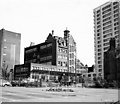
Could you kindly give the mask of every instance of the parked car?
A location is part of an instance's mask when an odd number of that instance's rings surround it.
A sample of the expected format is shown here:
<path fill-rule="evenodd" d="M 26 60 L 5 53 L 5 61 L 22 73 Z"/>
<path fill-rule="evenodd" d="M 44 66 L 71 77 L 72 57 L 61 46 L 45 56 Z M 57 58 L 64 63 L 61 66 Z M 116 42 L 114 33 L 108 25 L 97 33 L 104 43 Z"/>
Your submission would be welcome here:
<path fill-rule="evenodd" d="M 7 86 L 12 86 L 10 82 L 6 80 L 2 79 L 0 79 L 0 86 L 4 87 Z"/>
<path fill-rule="evenodd" d="M 15 80 L 14 79 L 11 83 L 13 87 L 21 85 L 19 83 L 19 81 Z"/>

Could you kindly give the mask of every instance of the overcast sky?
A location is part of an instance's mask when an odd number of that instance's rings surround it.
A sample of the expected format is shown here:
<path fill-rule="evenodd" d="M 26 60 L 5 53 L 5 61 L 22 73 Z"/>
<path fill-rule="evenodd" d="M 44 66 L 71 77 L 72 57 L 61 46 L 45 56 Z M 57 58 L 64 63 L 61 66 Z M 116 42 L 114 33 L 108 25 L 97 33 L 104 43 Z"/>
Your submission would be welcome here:
<path fill-rule="evenodd" d="M 28 47 L 30 44 L 30 42 L 35 42 L 35 45 L 39 43 L 44 42 L 48 35 L 53 29 L 54 31 L 54 35 L 58 36 L 63 37 L 63 32 L 66 28 L 67 27 L 77 44 L 77 58 L 84 64 L 88 64 L 88 66 L 90 66 L 95 63 L 94 62 L 94 30 L 93 25 L 94 27 L 93 9 L 103 4 L 110 0 L 0 0 L 0 29 L 4 28 L 4 29 L 15 32 L 20 33 L 21 33 L 21 63 L 25 62 L 24 61 L 24 47 Z"/>

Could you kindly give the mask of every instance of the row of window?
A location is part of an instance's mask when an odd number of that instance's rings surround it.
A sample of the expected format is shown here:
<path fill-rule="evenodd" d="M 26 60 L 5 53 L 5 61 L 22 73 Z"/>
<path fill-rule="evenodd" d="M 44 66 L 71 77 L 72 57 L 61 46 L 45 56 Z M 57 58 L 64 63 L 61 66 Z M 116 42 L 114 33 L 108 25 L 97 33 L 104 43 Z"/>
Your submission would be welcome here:
<path fill-rule="evenodd" d="M 105 22 L 111 19 L 111 15 L 110 17 L 105 18 L 104 17 L 103 22 Z"/>
<path fill-rule="evenodd" d="M 118 5 L 116 5 L 112 8 L 117 9 L 118 7 Z"/>
<path fill-rule="evenodd" d="M 63 54 L 57 56 L 59 57 L 57 58 L 62 59 L 67 59 L 67 55 L 61 55 Z"/>
<path fill-rule="evenodd" d="M 107 8 L 109 10 L 111 6 L 111 3 L 110 5 L 103 7 L 102 9 L 104 12 Z M 113 2 L 114 9 L 117 8 L 118 8 L 118 2 Z M 98 15 L 100 12 L 100 10 L 99 10 L 96 11 Z"/>
<path fill-rule="evenodd" d="M 67 62 L 59 61 L 58 62 L 58 66 L 68 67 L 67 66 Z"/>
<path fill-rule="evenodd" d="M 26 49 L 25 52 L 26 53 L 36 52 L 37 50 L 37 48 L 33 48 L 31 49 Z"/>
<path fill-rule="evenodd" d="M 103 27 L 103 30 L 108 29 L 113 26 L 111 24 L 105 27 Z"/>
<path fill-rule="evenodd" d="M 58 45 L 61 46 L 66 47 L 67 46 L 67 42 L 66 41 L 58 40 Z"/>
<path fill-rule="evenodd" d="M 69 60 L 69 65 L 74 65 L 74 60 Z"/>
<path fill-rule="evenodd" d="M 28 72 L 28 68 L 26 67 L 19 67 L 21 68 L 16 68 L 15 72 L 18 73 L 24 72 Z"/>
<path fill-rule="evenodd" d="M 108 22 L 103 23 L 103 26 L 105 26 L 112 23 L 112 21 L 108 21 Z"/>
<path fill-rule="evenodd" d="M 74 66 L 70 67 L 69 68 L 70 71 L 75 71 L 74 68 Z"/>
<path fill-rule="evenodd" d="M 111 8 L 107 9 L 107 10 L 102 12 L 102 14 L 109 13 L 107 12 L 111 11 Z"/>
<path fill-rule="evenodd" d="M 105 42 L 109 41 L 109 38 L 105 39 L 102 41 Z"/>
<path fill-rule="evenodd" d="M 108 46 L 109 45 L 109 41 L 108 43 L 104 43 L 104 46 Z"/>
<path fill-rule="evenodd" d="M 58 52 L 65 53 L 67 53 L 67 49 L 62 48 L 58 48 Z"/>
<path fill-rule="evenodd" d="M 52 71 L 56 71 L 58 69 L 54 67 L 47 68 L 49 67 L 39 66 L 33 66 L 31 67 L 32 69 L 30 70 L 41 70 Z"/>
<path fill-rule="evenodd" d="M 115 11 L 114 9 L 114 14 L 116 14 L 117 13 L 118 15 L 119 11 L 117 8 Z"/>
<path fill-rule="evenodd" d="M 108 50 L 109 47 L 104 47 L 104 51 Z"/>
<path fill-rule="evenodd" d="M 108 29 L 110 30 L 103 31 L 103 35 L 104 34 L 112 32 L 112 29 Z"/>
<path fill-rule="evenodd" d="M 70 50 L 68 51 L 73 52 L 75 51 L 75 46 L 70 45 L 69 48 Z"/>
<path fill-rule="evenodd" d="M 52 59 L 52 56 L 47 56 L 40 58 L 40 61 L 43 61 Z"/>
<path fill-rule="evenodd" d="M 69 58 L 74 58 L 74 53 L 70 53 L 72 54 L 69 54 Z"/>
<path fill-rule="evenodd" d="M 103 19 L 103 26 L 107 25 L 108 24 L 112 23 L 110 19 L 111 19 L 111 15 L 110 17 Z M 114 19 L 115 17 L 114 22 L 118 21 L 118 18 L 119 14 L 115 14 L 114 17 Z M 100 21 L 97 22 L 98 27 L 97 25 L 97 29 L 98 28 L 100 28 L 100 25 L 99 26 L 98 24 L 100 24 Z M 107 22 L 106 23 L 106 21 L 107 21 Z M 104 24 L 104 22 L 105 22 L 105 23 Z"/>
<path fill-rule="evenodd" d="M 41 46 L 40 45 L 40 49 L 44 49 L 50 47 L 52 47 L 52 43 L 49 43 L 49 44 Z"/>
<path fill-rule="evenodd" d="M 108 5 L 102 8 L 102 12 L 103 11 L 110 8 L 111 6 L 111 4 Z"/>
<path fill-rule="evenodd" d="M 36 63 L 37 61 L 37 59 L 34 59 L 30 60 L 26 60 L 25 63 Z"/>
<path fill-rule="evenodd" d="M 107 17 L 111 15 L 111 12 L 108 13 L 102 16 L 103 18 Z"/>

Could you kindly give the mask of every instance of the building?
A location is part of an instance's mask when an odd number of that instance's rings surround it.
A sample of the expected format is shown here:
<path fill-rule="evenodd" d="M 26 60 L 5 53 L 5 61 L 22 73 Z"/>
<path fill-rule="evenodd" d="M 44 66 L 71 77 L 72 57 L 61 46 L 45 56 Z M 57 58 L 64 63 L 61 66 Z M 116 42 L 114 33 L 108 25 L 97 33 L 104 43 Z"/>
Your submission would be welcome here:
<path fill-rule="evenodd" d="M 119 46 L 116 50 L 116 59 L 117 67 L 116 65 L 117 69 L 117 79 L 120 83 L 120 48 Z"/>
<path fill-rule="evenodd" d="M 108 50 L 108 52 L 107 50 L 104 54 L 104 78 L 109 81 L 118 80 L 120 81 L 120 75 L 119 77 L 120 73 L 120 49 L 116 48 L 115 45 L 115 39 L 113 38 L 111 38 L 110 42 L 110 46 Z"/>
<path fill-rule="evenodd" d="M 79 73 L 83 74 L 88 72 L 88 68 L 85 66 L 84 65 L 78 58 L 76 61 L 76 72 Z"/>
<path fill-rule="evenodd" d="M 86 81 L 90 80 L 88 81 L 93 81 L 94 79 L 95 77 L 96 79 L 96 70 L 93 64 L 91 67 L 87 67 L 86 70 L 87 71 L 83 73 L 82 76 Z"/>
<path fill-rule="evenodd" d="M 14 65 L 19 64 L 20 64 L 20 50 L 21 38 L 21 34 L 19 33 L 8 31 L 4 29 L 1 29 L 0 32 L 0 69 L 3 69 L 1 68 L 8 70 L 6 71 L 10 71 L 10 69 L 14 69 Z"/>
<path fill-rule="evenodd" d="M 108 50 L 109 46 L 109 41 L 111 37 L 115 37 L 116 42 L 116 46 L 117 48 L 120 44 L 120 1 L 118 0 L 112 0 L 94 9 L 94 41 L 95 57 L 95 67 L 97 70 L 97 78 L 98 76 L 104 78 L 104 62 L 103 64 L 104 56 L 104 52 L 106 52 Z"/>
<path fill-rule="evenodd" d="M 35 45 L 28 47 L 27 46 L 24 50 L 24 63 L 25 65 L 17 66 L 16 64 L 15 69 L 16 70 L 20 70 L 19 66 L 20 67 L 22 67 L 21 71 L 27 65 L 30 66 L 28 65 L 33 65 L 34 62 L 34 66 L 40 66 L 45 70 L 34 71 L 35 72 L 34 75 L 38 76 L 39 73 L 41 75 L 43 72 L 45 75 L 45 79 L 48 78 L 49 74 L 49 72 L 51 76 L 49 78 L 53 75 L 55 78 L 63 76 L 67 76 L 67 77 L 69 80 L 71 76 L 75 76 L 76 70 L 76 43 L 73 38 L 72 35 L 68 34 L 70 33 L 70 31 L 66 29 L 64 32 L 64 37 L 54 36 L 54 32 L 53 30 L 51 34 L 50 32 L 45 42 Z M 31 66 L 29 67 L 30 72 L 31 72 L 29 76 L 31 78 L 34 78 L 30 76 L 33 76 L 32 70 Z M 22 76 L 21 72 L 20 75 L 17 75 L 15 71 L 15 76 Z M 80 72 L 77 73 L 80 75 Z M 33 70 L 37 70 L 39 69 L 35 69 Z M 46 71 L 46 69 L 47 69 L 49 70 Z M 53 71 L 51 70 L 56 69 Z M 23 77 L 25 77 L 24 75 Z M 56 68 L 53 68 L 54 67 Z M 27 79 L 27 76 L 26 77 Z"/>

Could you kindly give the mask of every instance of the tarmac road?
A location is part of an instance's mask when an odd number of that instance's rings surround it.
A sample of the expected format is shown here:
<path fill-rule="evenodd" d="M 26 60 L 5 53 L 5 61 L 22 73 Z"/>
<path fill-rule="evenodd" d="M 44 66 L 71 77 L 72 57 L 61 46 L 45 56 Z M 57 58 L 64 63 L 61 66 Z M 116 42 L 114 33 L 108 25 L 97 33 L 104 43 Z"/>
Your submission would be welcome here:
<path fill-rule="evenodd" d="M 114 102 L 118 101 L 118 96 L 119 94 L 117 89 L 102 89 L 86 88 L 62 88 L 65 89 L 72 89 L 75 91 L 73 92 L 58 92 L 46 91 L 46 89 L 50 89 L 48 87 L 40 88 L 33 88 L 17 87 L 1 87 L 2 91 L 2 96 L 0 96 L 0 101 L 5 102 Z"/>

